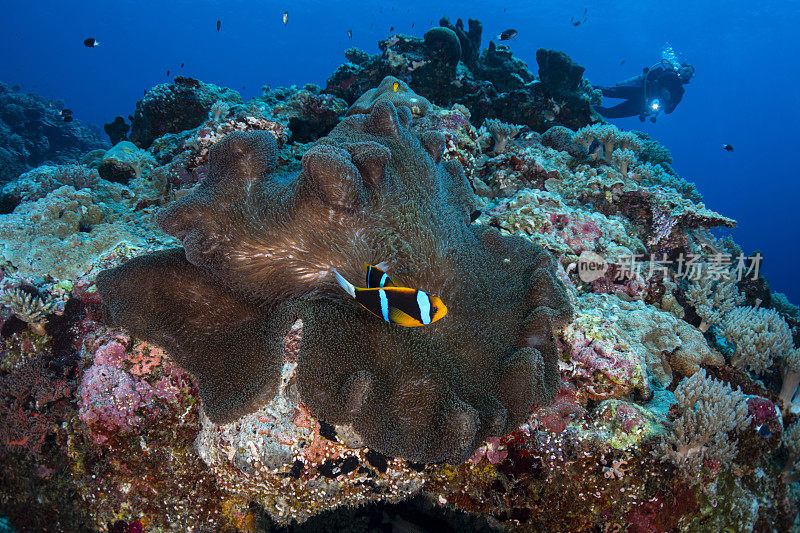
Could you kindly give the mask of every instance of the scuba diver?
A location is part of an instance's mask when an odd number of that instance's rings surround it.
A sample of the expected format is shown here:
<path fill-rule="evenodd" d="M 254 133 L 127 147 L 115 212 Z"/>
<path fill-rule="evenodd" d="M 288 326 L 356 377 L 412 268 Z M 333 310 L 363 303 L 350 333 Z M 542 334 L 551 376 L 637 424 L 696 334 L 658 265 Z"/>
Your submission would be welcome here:
<path fill-rule="evenodd" d="M 649 68 L 644 68 L 641 75 L 622 81 L 611 87 L 596 87 L 601 90 L 604 97 L 626 99 L 613 107 L 595 106 L 595 110 L 606 118 L 619 118 L 637 116 L 642 121 L 649 116 L 651 122 L 655 122 L 659 112 L 663 111 L 668 114 L 672 112 L 681 100 L 685 91 L 683 85 L 688 84 L 694 74 L 695 67 L 687 63 L 676 64 L 664 59 Z"/>

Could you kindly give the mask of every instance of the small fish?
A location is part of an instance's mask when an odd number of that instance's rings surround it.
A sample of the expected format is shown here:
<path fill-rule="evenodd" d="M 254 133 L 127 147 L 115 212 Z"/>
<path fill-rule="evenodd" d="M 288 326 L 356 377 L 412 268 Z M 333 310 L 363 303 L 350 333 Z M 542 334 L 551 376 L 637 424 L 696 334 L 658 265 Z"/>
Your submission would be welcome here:
<path fill-rule="evenodd" d="M 393 83 L 392 90 L 395 94 L 396 93 L 399 91 L 399 82 L 396 81 Z"/>
<path fill-rule="evenodd" d="M 93 38 L 88 38 L 83 41 L 84 46 L 89 47 L 89 48 L 96 47 L 100 45 L 100 42 Z"/>
<path fill-rule="evenodd" d="M 766 439 L 770 438 L 772 435 L 772 433 L 768 424 L 765 423 L 758 426 L 757 425 L 756 431 L 759 436 Z"/>
<path fill-rule="evenodd" d="M 573 26 L 578 26 L 582 23 L 581 22 L 580 20 L 575 20 L 574 17 L 571 17 L 570 21 Z"/>
<path fill-rule="evenodd" d="M 416 23 L 412 23 L 411 26 L 411 28 L 414 28 L 415 24 Z"/>
<path fill-rule="evenodd" d="M 64 122 L 71 122 L 73 121 L 73 117 L 70 115 L 66 115 L 68 116 L 64 116 L 63 119 Z"/>
<path fill-rule="evenodd" d="M 440 319 L 446 315 L 447 309 L 441 299 L 430 295 L 425 292 L 407 287 L 399 287 L 392 284 L 390 278 L 383 279 L 384 272 L 375 266 L 371 267 L 372 273 L 368 265 L 368 284 L 377 283 L 379 286 L 362 288 L 356 287 L 349 282 L 334 268 L 333 271 L 338 284 L 361 305 L 373 314 L 388 322 L 407 327 L 415 327 L 430 324 Z M 378 284 L 382 282 L 386 283 L 382 287 Z"/>
<path fill-rule="evenodd" d="M 555 120 L 555 115 L 552 110 L 545 110 L 543 113 L 545 120 L 551 122 Z"/>
<path fill-rule="evenodd" d="M 348 38 L 352 39 L 353 33 L 351 29 L 347 30 L 347 32 Z"/>
<path fill-rule="evenodd" d="M 183 61 L 180 65 L 180 68 L 184 68 L 184 64 Z"/>
<path fill-rule="evenodd" d="M 507 12 L 507 7 L 504 7 L 503 10 L 504 13 Z"/>
<path fill-rule="evenodd" d="M 391 26 L 389 30 L 389 32 L 393 32 L 394 30 L 394 26 Z"/>
<path fill-rule="evenodd" d="M 65 108 L 60 111 L 60 116 L 63 117 L 70 116 L 73 114 L 72 110 L 68 109 Z"/>
<path fill-rule="evenodd" d="M 627 60 L 623 59 L 620 61 L 620 65 L 624 65 L 626 61 Z"/>
<path fill-rule="evenodd" d="M 166 76 L 168 77 L 170 76 L 170 72 L 169 68 L 166 72 Z"/>
<path fill-rule="evenodd" d="M 507 29 L 497 36 L 497 39 L 501 41 L 509 40 L 515 37 L 518 33 L 518 31 L 514 29 Z"/>
<path fill-rule="evenodd" d="M 603 147 L 602 143 L 600 143 L 597 139 L 593 139 L 593 140 L 588 149 L 589 154 L 594 160 L 602 155 Z"/>
<path fill-rule="evenodd" d="M 284 11 L 282 15 L 282 21 L 285 26 L 288 22 L 289 13 L 288 10 L 286 11 Z"/>
<path fill-rule="evenodd" d="M 482 212 L 481 210 L 476 210 L 471 213 L 470 218 L 470 223 L 474 222 L 481 216 Z"/>
<path fill-rule="evenodd" d="M 218 19 L 216 22 L 216 28 L 217 32 L 219 32 L 221 28 L 221 20 Z"/>
<path fill-rule="evenodd" d="M 730 144 L 725 144 L 721 147 L 725 150 L 729 152 L 730 152 L 734 151 L 734 147 Z"/>

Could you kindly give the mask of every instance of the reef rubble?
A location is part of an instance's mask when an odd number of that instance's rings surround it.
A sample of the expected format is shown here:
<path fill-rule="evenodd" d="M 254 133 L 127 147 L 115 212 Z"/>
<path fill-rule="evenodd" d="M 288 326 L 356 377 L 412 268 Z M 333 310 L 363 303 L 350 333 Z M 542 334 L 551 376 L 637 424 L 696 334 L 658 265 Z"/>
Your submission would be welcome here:
<path fill-rule="evenodd" d="M 365 531 L 372 527 L 417 527 L 421 518 L 461 530 L 604 531 L 790 530 L 800 524 L 800 424 L 795 397 L 800 379 L 798 310 L 759 276 L 760 255 L 746 256 L 731 239 L 718 239 L 710 229 L 735 227 L 735 221 L 706 207 L 696 187 L 673 171 L 668 150 L 642 133 L 622 131 L 599 120 L 591 109 L 596 96 L 580 67 L 561 52 L 539 50 L 537 75 L 501 44 L 481 50 L 481 23 L 444 20 L 421 37 L 392 35 L 375 57 L 353 49 L 325 87 L 265 88 L 263 95 L 243 103 L 234 91 L 187 79 L 155 87 L 140 102 L 128 142 L 120 132 L 114 147 L 29 170 L 3 186 L 0 245 L 0 510 L 17 530 L 202 531 L 268 531 L 326 521 Z M 409 329 L 386 323 L 346 299 L 330 277 L 330 266 L 354 280 L 363 279 L 362 263 L 386 262 L 392 276 L 446 298 L 449 316 L 432 325 Z"/>

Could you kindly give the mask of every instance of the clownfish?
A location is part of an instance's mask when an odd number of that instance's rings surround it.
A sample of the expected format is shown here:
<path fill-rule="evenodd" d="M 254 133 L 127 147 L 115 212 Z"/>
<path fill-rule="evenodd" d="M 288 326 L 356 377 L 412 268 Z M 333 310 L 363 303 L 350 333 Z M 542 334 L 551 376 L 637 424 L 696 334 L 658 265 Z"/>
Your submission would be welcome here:
<path fill-rule="evenodd" d="M 356 287 L 345 279 L 337 270 L 333 269 L 335 277 L 339 285 L 362 306 L 372 313 L 385 321 L 407 327 L 416 327 L 430 324 L 445 316 L 447 312 L 447 308 L 440 298 L 430 295 L 423 291 L 407 287 L 396 286 L 389 276 L 377 266 L 365 265 L 367 269 L 366 278 L 366 287 Z"/>

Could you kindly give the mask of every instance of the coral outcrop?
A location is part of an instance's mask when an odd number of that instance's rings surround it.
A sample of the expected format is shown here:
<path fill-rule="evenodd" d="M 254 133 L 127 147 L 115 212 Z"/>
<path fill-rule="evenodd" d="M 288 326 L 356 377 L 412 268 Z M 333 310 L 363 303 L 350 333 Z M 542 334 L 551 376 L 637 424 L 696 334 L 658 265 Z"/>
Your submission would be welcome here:
<path fill-rule="evenodd" d="M 500 436 L 516 428 L 533 405 L 546 405 L 553 397 L 557 382 L 553 328 L 567 320 L 572 311 L 547 253 L 522 239 L 501 237 L 494 229 L 468 227 L 475 202 L 459 164 L 441 161 L 445 141 L 440 134 L 426 133 L 419 139 L 410 132 L 411 111 L 385 100 L 375 102 L 370 113 L 351 116 L 305 154 L 301 174 L 289 182 L 270 174 L 275 164 L 275 141 L 269 133 L 231 134 L 212 148 L 208 176 L 194 194 L 183 197 L 159 215 L 159 226 L 182 241 L 185 248 L 143 257 L 100 275 L 98 283 L 110 320 L 166 348 L 197 379 L 207 415 L 218 422 L 229 421 L 255 409 L 276 394 L 285 327 L 299 317 L 304 323 L 297 375 L 301 398 L 315 416 L 335 425 L 350 425 L 369 447 L 387 455 L 425 462 L 465 460 L 485 438 Z M 363 275 L 363 263 L 387 262 L 393 279 L 447 299 L 449 318 L 418 331 L 383 323 L 344 297 L 330 276 L 332 267 L 354 281 Z M 494 307 L 495 319 L 478 318 L 474 310 Z"/>
<path fill-rule="evenodd" d="M 97 148 L 107 148 L 108 144 L 92 129 L 80 124 L 78 120 L 65 122 L 59 113 L 64 106 L 63 102 L 54 102 L 33 93 L 21 92 L 17 89 L 0 82 L 0 185 L 15 178 L 31 168 L 46 163 L 55 164 L 70 163 L 79 158 L 85 153 Z"/>
<path fill-rule="evenodd" d="M 128 247 L 133 246 L 146 247 L 149 242 L 156 242 L 153 230 L 129 224 L 134 217 L 127 216 L 122 220 L 110 205 L 113 200 L 120 202 L 125 191 L 112 191 L 108 203 L 101 201 L 102 191 L 94 193 L 86 189 L 76 190 L 73 186 L 65 185 L 51 192 L 39 200 L 21 204 L 12 213 L 0 216 L 0 263 L 6 271 L 36 278 L 75 279 L 89 272 L 96 261 L 119 246 Z"/>
<path fill-rule="evenodd" d="M 211 108 L 217 101 L 224 101 L 233 104 L 241 103 L 241 98 L 236 91 L 205 83 L 195 79 L 177 75 L 172 83 L 158 85 L 147 91 L 142 100 L 138 101 L 131 122 L 129 140 L 141 148 L 148 148 L 155 139 L 169 133 L 177 133 L 197 127 L 206 119 Z"/>
<path fill-rule="evenodd" d="M 645 134 L 594 123 L 589 106 L 595 94 L 571 59 L 554 51 L 539 52 L 539 79 L 503 44 L 481 47 L 481 24 L 444 19 L 427 39 L 396 34 L 381 42 L 377 57 L 352 48 L 325 93 L 313 85 L 268 89 L 245 104 L 223 91 L 184 78 L 149 92 L 153 123 L 140 116 L 141 132 L 164 123 L 171 129 L 143 149 L 122 141 L 114 150 L 92 150 L 78 161 L 35 168 L 5 186 L 0 204 L 0 463 L 0 510 L 19 531 L 271 530 L 307 520 L 309 529 L 383 518 L 382 528 L 628 531 L 791 531 L 800 507 L 799 466 L 800 312 L 784 296 L 774 294 L 731 238 L 716 239 L 708 229 L 736 222 L 707 208 L 696 188 L 675 173 L 668 150 Z M 333 267 L 358 286 L 364 275 L 363 262 L 383 264 L 396 282 L 429 291 L 445 300 L 450 312 L 431 326 L 404 329 L 364 311 L 332 281 Z M 124 183 L 111 183 L 96 170 L 112 157 Z"/>
<path fill-rule="evenodd" d="M 470 111 L 474 125 L 478 126 L 488 117 L 512 124 L 525 125 L 535 131 L 542 132 L 554 125 L 563 125 L 574 129 L 603 120 L 591 109 L 591 103 L 600 103 L 600 96 L 582 76 L 583 69 L 562 52 L 543 50 L 537 51 L 540 79 L 535 76 L 524 62 L 514 56 L 508 46 L 490 41 L 487 48 L 481 50 L 482 26 L 479 20 L 469 19 L 466 26 L 460 18 L 454 24 L 446 17 L 420 37 L 397 34 L 379 42 L 380 54 L 371 55 L 351 48 L 344 54 L 348 60 L 328 79 L 325 91 L 345 99 L 351 104 L 380 83 L 386 75 L 392 76 L 423 98 L 447 107 L 457 103 L 466 106 Z"/>

